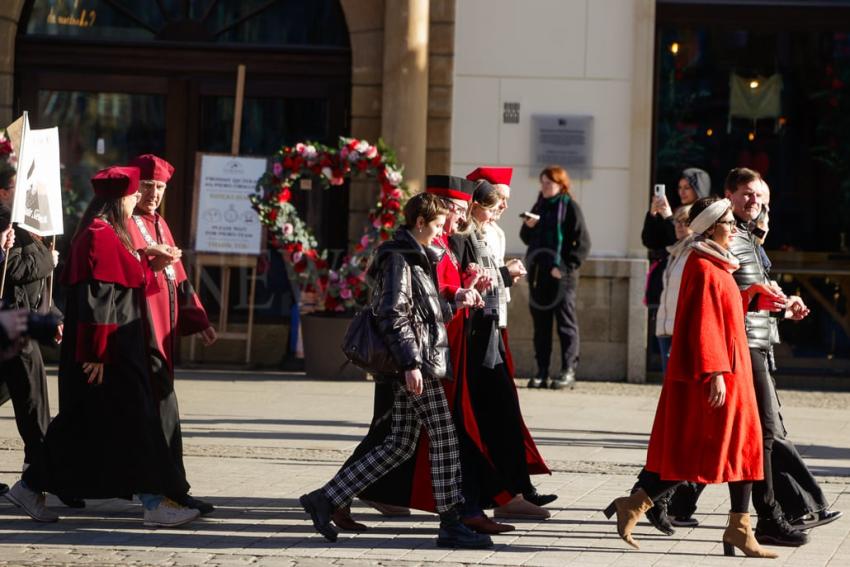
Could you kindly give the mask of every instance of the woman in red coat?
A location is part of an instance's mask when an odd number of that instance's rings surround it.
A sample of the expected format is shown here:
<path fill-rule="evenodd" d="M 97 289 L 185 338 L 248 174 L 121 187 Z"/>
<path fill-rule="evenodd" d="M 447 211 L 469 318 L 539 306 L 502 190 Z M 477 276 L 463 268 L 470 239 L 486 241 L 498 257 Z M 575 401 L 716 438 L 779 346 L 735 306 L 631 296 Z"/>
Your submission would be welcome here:
<path fill-rule="evenodd" d="M 730 273 L 738 268 L 738 261 L 728 251 L 729 240 L 735 235 L 735 223 L 729 200 L 707 197 L 695 202 L 689 215 L 691 229 L 699 235 L 692 245 L 694 252 L 686 263 L 681 282 L 671 354 L 648 447 L 646 468 L 650 473 L 640 489 L 630 496 L 616 499 L 605 511 L 608 518 L 617 512 L 618 534 L 630 545 L 639 548 L 631 533 L 638 520 L 659 498 L 682 482 L 728 483 L 731 503 L 729 523 L 723 535 L 724 553 L 733 556 L 735 546 L 748 556 L 773 558 L 777 555 L 760 548 L 750 528 L 748 508 L 753 481 L 763 478 L 761 432 L 744 323 L 744 309 L 756 292 L 775 296 L 770 288 L 755 285 L 742 293 Z"/>

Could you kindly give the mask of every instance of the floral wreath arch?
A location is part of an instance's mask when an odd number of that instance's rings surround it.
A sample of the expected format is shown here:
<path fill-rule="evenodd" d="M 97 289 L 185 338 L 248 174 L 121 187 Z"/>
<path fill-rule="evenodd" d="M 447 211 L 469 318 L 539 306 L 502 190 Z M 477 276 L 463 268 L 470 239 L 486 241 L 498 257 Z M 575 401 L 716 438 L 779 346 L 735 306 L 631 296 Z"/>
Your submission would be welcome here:
<path fill-rule="evenodd" d="M 310 142 L 301 142 L 291 146 L 283 146 L 272 158 L 272 168 L 258 181 L 256 192 L 250 198 L 261 222 L 269 231 L 271 245 L 279 249 L 289 259 L 303 295 L 314 294 L 318 299 L 318 308 L 330 311 L 342 311 L 363 305 L 367 301 L 369 288 L 366 279 L 366 265 L 373 249 L 391 236 L 402 220 L 402 201 L 409 196 L 403 180 L 402 170 L 393 153 L 381 139 L 375 146 L 364 140 L 340 137 L 337 148 Z M 369 213 L 369 223 L 351 255 L 344 257 L 338 269 L 331 269 L 326 250 L 318 249 L 316 238 L 301 218 L 291 201 L 292 189 L 303 176 L 316 177 L 323 188 L 342 185 L 346 177 L 358 172 L 376 178 L 380 185 L 379 200 Z"/>

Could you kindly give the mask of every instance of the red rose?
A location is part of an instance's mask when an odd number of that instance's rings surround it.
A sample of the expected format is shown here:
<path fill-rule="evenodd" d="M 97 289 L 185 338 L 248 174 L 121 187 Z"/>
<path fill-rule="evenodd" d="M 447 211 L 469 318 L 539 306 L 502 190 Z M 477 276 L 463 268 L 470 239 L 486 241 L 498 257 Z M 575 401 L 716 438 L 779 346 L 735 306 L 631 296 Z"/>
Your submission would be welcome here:
<path fill-rule="evenodd" d="M 274 223 L 277 219 L 278 213 L 277 209 L 273 209 L 268 213 L 267 217 L 270 222 Z"/>
<path fill-rule="evenodd" d="M 291 190 L 287 187 L 283 187 L 280 192 L 278 196 L 278 202 L 281 203 L 289 202 L 291 198 Z"/>
<path fill-rule="evenodd" d="M 8 140 L 3 140 L 0 144 L 0 155 L 7 155 L 13 153 L 13 148 L 11 142 Z"/>
<path fill-rule="evenodd" d="M 365 171 L 369 165 L 367 161 L 360 160 L 356 162 L 356 166 L 359 171 Z"/>
<path fill-rule="evenodd" d="M 332 311 L 336 309 L 339 304 L 337 300 L 329 295 L 326 298 L 325 302 L 325 306 L 326 310 Z"/>
<path fill-rule="evenodd" d="M 388 199 L 384 205 L 388 210 L 395 211 L 399 211 L 401 208 L 400 201 L 396 199 Z"/>
<path fill-rule="evenodd" d="M 355 288 L 360 285 L 360 281 L 357 277 L 353 276 L 349 276 L 346 280 L 349 286 L 353 288 Z"/>
<path fill-rule="evenodd" d="M 380 232 L 380 239 L 383 241 L 385 241 L 389 239 L 389 232 L 383 230 L 381 231 Z"/>

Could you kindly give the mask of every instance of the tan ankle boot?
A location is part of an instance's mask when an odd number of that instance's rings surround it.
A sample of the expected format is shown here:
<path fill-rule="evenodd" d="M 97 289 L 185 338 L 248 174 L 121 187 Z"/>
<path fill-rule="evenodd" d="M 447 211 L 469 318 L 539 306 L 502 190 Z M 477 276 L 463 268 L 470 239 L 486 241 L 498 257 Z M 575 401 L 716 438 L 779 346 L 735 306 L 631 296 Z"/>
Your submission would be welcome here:
<path fill-rule="evenodd" d="M 728 524 L 722 538 L 724 551 L 724 555 L 729 556 L 734 556 L 734 549 L 738 547 L 747 557 L 776 558 L 779 556 L 774 552 L 761 548 L 754 536 L 751 527 L 749 513 L 738 513 L 730 512 L 729 517 Z"/>
<path fill-rule="evenodd" d="M 639 490 L 627 497 L 618 498 L 613 501 L 604 512 L 609 519 L 616 511 L 617 517 L 617 525 L 618 533 L 623 540 L 636 549 L 640 549 L 638 542 L 632 538 L 631 533 L 633 529 L 640 519 L 654 504 L 643 489 Z"/>

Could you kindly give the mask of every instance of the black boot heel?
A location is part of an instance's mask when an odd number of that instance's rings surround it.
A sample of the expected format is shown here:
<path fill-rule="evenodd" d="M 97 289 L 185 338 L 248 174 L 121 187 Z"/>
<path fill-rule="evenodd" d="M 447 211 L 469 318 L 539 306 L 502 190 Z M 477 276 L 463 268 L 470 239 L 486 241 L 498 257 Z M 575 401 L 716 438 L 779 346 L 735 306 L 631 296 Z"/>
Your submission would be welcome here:
<path fill-rule="evenodd" d="M 616 506 L 615 501 L 610 502 L 612 503 L 602 512 L 605 514 L 606 518 L 610 519 L 616 512 Z"/>
<path fill-rule="evenodd" d="M 732 544 L 725 542 L 723 544 L 724 556 L 734 557 L 735 555 L 735 548 Z"/>

